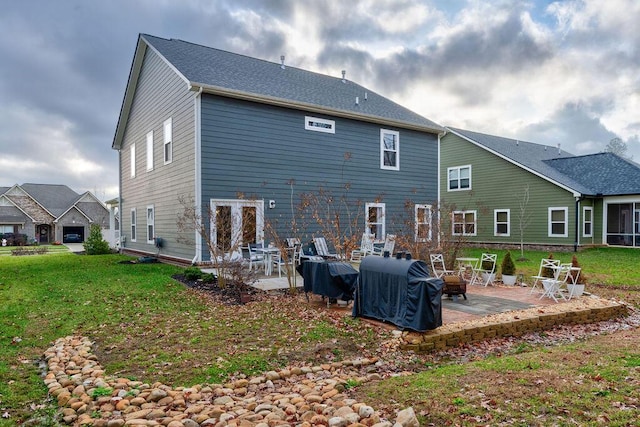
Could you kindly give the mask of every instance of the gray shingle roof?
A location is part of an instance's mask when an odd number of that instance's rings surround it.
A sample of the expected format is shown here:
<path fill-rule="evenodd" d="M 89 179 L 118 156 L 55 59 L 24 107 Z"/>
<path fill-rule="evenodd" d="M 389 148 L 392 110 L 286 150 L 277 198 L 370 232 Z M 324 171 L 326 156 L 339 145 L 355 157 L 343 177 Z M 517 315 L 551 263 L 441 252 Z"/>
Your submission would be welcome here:
<path fill-rule="evenodd" d="M 280 64 L 174 39 L 170 40 L 144 34 L 139 36 L 156 50 L 168 61 L 190 82 L 196 86 L 204 86 L 206 91 L 217 88 L 252 95 L 267 102 L 274 99 L 301 106 L 314 106 L 334 111 L 348 113 L 376 120 L 400 122 L 434 132 L 443 130 L 441 126 L 374 92 L 349 80 L 343 81 L 341 77 L 333 77 L 288 66 L 282 69 Z M 359 103 L 355 104 L 358 96 Z"/>
<path fill-rule="evenodd" d="M 590 188 L 592 195 L 601 194 L 610 196 L 640 194 L 640 167 L 633 162 L 624 159 L 612 153 L 598 153 L 589 155 L 560 159 L 552 159 L 544 162 L 569 177 Z"/>
<path fill-rule="evenodd" d="M 77 201 L 81 196 L 65 185 L 35 184 L 26 183 L 28 184 L 22 184 L 20 187 L 52 214 L 57 217 L 63 213 Z"/>
<path fill-rule="evenodd" d="M 611 153 L 601 153 L 583 156 L 575 156 L 568 152 L 554 147 L 449 127 L 447 129 L 520 165 L 550 179 L 583 195 L 609 195 L 640 194 L 640 166 L 632 162 L 627 161 Z"/>
<path fill-rule="evenodd" d="M 12 187 L 0 187 L 0 195 L 4 194 L 7 191 Z"/>

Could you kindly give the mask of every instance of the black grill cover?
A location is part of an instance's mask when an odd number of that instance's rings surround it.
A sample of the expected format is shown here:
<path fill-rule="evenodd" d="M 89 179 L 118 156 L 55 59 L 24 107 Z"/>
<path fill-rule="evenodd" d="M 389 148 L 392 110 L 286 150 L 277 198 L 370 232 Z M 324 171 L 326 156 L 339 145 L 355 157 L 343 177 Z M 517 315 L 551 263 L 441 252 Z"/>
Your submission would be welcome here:
<path fill-rule="evenodd" d="M 441 299 L 444 282 L 440 279 L 429 277 L 429 268 L 423 261 L 389 258 L 374 256 L 367 256 L 361 261 L 359 278 L 356 290 L 353 308 L 353 316 L 367 317 L 392 323 L 402 329 L 410 329 L 421 332 L 434 329 L 442 325 L 442 314 Z"/>

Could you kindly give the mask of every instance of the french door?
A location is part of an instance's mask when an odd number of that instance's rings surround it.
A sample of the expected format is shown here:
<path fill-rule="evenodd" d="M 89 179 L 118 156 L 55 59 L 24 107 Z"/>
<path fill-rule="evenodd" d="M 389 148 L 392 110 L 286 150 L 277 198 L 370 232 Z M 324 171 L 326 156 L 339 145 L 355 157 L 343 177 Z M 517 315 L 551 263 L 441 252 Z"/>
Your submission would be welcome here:
<path fill-rule="evenodd" d="M 249 244 L 258 242 L 264 240 L 264 202 L 260 200 L 217 199 L 211 199 L 210 203 L 211 213 L 211 240 L 222 253 L 229 254 L 233 252 L 239 252 L 241 247 Z"/>

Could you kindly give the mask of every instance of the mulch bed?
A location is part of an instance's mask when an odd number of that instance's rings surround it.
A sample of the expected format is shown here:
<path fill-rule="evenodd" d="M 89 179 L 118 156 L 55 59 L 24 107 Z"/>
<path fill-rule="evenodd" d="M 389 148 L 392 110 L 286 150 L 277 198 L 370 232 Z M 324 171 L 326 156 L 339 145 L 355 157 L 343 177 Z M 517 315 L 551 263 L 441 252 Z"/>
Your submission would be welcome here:
<path fill-rule="evenodd" d="M 266 292 L 252 287 L 244 286 L 238 286 L 231 284 L 221 288 L 216 281 L 211 282 L 200 279 L 194 280 L 190 280 L 180 273 L 171 277 L 182 283 L 189 288 L 206 292 L 220 302 L 227 305 L 240 305 L 260 299 L 260 297 L 266 295 Z"/>

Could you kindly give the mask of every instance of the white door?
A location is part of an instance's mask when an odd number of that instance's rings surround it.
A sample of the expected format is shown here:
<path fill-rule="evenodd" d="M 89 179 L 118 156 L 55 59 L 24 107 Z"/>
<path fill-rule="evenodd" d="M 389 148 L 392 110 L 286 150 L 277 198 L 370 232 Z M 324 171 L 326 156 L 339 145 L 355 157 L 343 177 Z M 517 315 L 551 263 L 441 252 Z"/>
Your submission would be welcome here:
<path fill-rule="evenodd" d="M 232 252 L 239 252 L 241 247 L 264 240 L 264 202 L 260 200 L 211 199 L 211 240 L 221 253 L 228 254 Z"/>

